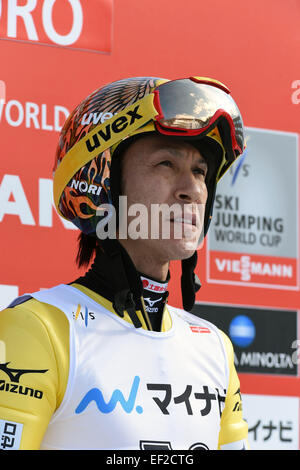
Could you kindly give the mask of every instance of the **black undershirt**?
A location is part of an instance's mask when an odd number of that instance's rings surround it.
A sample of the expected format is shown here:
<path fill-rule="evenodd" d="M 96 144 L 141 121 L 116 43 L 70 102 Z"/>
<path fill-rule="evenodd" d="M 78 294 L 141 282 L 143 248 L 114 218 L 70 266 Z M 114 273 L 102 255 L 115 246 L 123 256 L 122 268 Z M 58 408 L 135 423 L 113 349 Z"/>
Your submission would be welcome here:
<path fill-rule="evenodd" d="M 143 296 L 145 305 L 151 324 L 153 331 L 161 331 L 162 319 L 164 309 L 168 294 L 167 288 L 168 286 L 168 279 L 163 283 L 147 276 L 145 274 L 139 273 L 142 280 L 143 286 Z"/>
<path fill-rule="evenodd" d="M 144 305 L 148 315 L 151 325 L 153 331 L 161 331 L 162 319 L 164 309 L 168 295 L 167 289 L 169 278 L 169 273 L 166 282 L 157 281 L 142 273 L 138 273 L 130 262 L 130 267 L 125 265 L 125 269 L 129 277 L 129 281 L 136 284 L 141 280 L 141 294 L 144 300 Z M 114 296 L 114 277 L 119 275 L 117 271 L 112 274 L 108 264 L 110 261 L 106 254 L 98 250 L 94 261 L 90 269 L 84 275 L 73 282 L 86 287 L 110 301 L 113 302 Z M 136 300 L 137 309 L 140 309 L 140 299 Z"/>

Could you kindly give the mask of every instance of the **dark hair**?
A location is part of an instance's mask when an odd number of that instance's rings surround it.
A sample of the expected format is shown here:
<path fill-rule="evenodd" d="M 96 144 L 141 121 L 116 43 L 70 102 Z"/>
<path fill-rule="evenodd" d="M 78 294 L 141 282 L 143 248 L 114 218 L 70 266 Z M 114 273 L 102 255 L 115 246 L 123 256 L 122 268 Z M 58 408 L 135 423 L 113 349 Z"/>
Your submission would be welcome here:
<path fill-rule="evenodd" d="M 86 233 L 81 232 L 78 237 L 78 250 L 76 258 L 76 263 L 79 268 L 88 266 L 95 256 L 98 245 L 98 240 L 95 236 L 84 234 Z"/>

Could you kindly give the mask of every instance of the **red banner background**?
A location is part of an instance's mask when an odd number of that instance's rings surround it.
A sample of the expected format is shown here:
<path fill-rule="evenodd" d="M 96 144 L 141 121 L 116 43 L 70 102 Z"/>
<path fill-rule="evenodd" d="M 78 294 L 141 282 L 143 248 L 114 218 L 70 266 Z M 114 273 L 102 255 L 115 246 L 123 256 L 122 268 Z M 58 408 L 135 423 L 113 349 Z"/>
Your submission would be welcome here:
<path fill-rule="evenodd" d="M 10 0 L 2 0 L 0 12 L 0 92 L 6 92 L 5 102 L 0 100 L 0 143 L 1 147 L 0 180 L 0 237 L 1 241 L 0 286 L 16 286 L 19 294 L 49 287 L 61 282 L 70 282 L 79 275 L 75 264 L 77 231 L 65 226 L 53 209 L 51 189 L 52 170 L 59 131 L 68 112 L 96 88 L 108 82 L 129 76 L 157 76 L 172 78 L 194 75 L 213 77 L 228 85 L 242 112 L 245 126 L 299 133 L 300 101 L 299 52 L 300 48 L 300 5 L 298 0 L 259 0 L 245 1 L 233 0 L 208 2 L 173 0 L 114 0 L 94 0 L 84 1 L 14 0 L 9 7 Z M 197 299 L 203 302 L 287 308 L 300 310 L 300 290 L 284 290 L 212 283 L 206 279 L 206 247 L 200 252 L 197 272 L 203 284 Z M 260 393 L 299 396 L 300 378 L 266 377 L 241 374 L 242 389 L 247 393 Z M 179 283 L 180 266 L 175 262 L 172 266 L 171 303 L 181 307 Z"/>

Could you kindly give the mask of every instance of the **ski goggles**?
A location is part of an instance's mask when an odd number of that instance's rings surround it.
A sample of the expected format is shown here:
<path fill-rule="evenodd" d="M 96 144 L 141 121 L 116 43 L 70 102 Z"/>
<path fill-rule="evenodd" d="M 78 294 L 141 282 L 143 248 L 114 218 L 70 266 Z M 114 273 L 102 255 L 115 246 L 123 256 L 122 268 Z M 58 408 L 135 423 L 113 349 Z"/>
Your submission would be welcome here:
<path fill-rule="evenodd" d="M 140 133 L 156 131 L 163 135 L 192 137 L 196 138 L 200 135 L 212 135 L 220 144 L 224 151 L 222 171 L 218 176 L 220 177 L 233 162 L 244 151 L 244 134 L 242 117 L 236 104 L 230 95 L 228 88 L 220 82 L 212 79 L 200 77 L 189 78 L 167 81 L 162 80 L 151 93 L 122 110 L 106 121 L 94 127 L 67 152 L 56 170 L 54 177 L 54 202 L 58 209 L 60 196 L 71 179 L 82 167 L 109 148 L 113 151 L 124 139 Z"/>
<path fill-rule="evenodd" d="M 244 130 L 241 114 L 227 87 L 216 80 L 198 77 L 190 77 L 192 78 L 170 81 L 158 86 L 154 91 L 155 98 L 154 105 L 160 114 L 156 117 L 156 127 L 159 132 L 166 135 L 186 135 L 190 136 L 202 134 L 208 134 L 217 124 L 220 134 L 221 139 L 231 161 L 244 152 Z"/>

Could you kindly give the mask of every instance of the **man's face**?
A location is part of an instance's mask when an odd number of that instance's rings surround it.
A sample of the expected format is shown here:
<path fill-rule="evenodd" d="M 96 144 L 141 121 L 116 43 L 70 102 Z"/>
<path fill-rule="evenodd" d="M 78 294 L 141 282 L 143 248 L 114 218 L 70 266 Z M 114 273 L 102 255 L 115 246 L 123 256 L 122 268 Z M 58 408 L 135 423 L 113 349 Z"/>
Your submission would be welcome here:
<path fill-rule="evenodd" d="M 128 239 L 124 242 L 124 246 L 129 243 L 136 250 L 145 250 L 144 252 L 160 258 L 164 262 L 177 259 L 184 259 L 190 257 L 197 248 L 203 227 L 204 211 L 207 198 L 207 190 L 205 179 L 207 172 L 207 164 L 204 158 L 196 148 L 188 143 L 168 137 L 150 135 L 141 137 L 137 141 L 130 145 L 123 156 L 122 167 L 122 194 L 127 197 L 128 215 L 128 229 L 137 228 L 143 232 L 142 238 Z M 130 208 L 139 208 L 135 204 L 143 205 L 141 213 L 130 212 Z M 141 222 L 138 228 L 135 221 Z M 162 209 L 159 217 L 158 208 Z"/>

